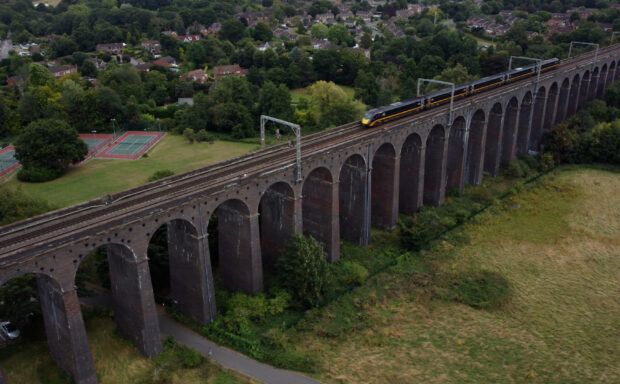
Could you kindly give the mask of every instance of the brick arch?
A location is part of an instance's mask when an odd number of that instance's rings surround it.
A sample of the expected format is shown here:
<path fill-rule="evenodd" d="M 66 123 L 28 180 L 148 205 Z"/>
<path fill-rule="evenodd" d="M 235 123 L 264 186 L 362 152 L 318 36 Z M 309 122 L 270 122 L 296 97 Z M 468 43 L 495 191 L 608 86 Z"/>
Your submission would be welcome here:
<path fill-rule="evenodd" d="M 597 88 L 599 80 L 599 67 L 595 67 L 592 73 L 590 81 L 590 85 L 588 91 L 587 99 L 592 100 L 596 98 L 597 92 Z"/>
<path fill-rule="evenodd" d="M 282 181 L 278 181 L 271 184 L 262 195 L 259 204 L 259 208 L 261 247 L 262 258 L 264 267 L 273 267 L 279 258 L 281 250 L 290 237 L 294 234 L 295 228 L 295 193 L 293 188 L 288 182 Z"/>
<path fill-rule="evenodd" d="M 616 69 L 615 73 L 614 71 L 613 81 L 616 81 L 620 75 L 620 70 L 618 70 L 618 66 L 620 66 L 620 60 L 619 60 L 615 63 Z"/>
<path fill-rule="evenodd" d="M 470 130 L 467 145 L 467 158 L 465 168 L 465 182 L 470 185 L 477 185 L 481 183 L 482 177 L 482 171 L 483 165 L 482 161 L 484 156 L 484 141 L 486 116 L 483 109 L 479 109 L 471 116 L 470 126 Z"/>
<path fill-rule="evenodd" d="M 597 97 L 601 99 L 604 95 L 606 87 L 605 86 L 608 69 L 607 63 L 604 63 L 602 67 L 600 72 L 599 79 L 597 87 Z"/>
<path fill-rule="evenodd" d="M 578 109 L 579 105 L 579 98 L 580 78 L 581 78 L 579 73 L 576 73 L 573 77 L 570 88 L 569 97 L 567 103 L 567 112 L 565 118 L 567 118 L 575 114 Z"/>
<path fill-rule="evenodd" d="M 247 293 L 252 294 L 262 290 L 263 284 L 262 263 L 259 245 L 259 229 L 258 218 L 244 201 L 236 198 L 231 198 L 221 202 L 213 212 L 211 217 L 217 217 L 217 255 L 213 255 L 217 261 L 220 282 L 222 286 L 231 291 L 241 290 Z"/>
<path fill-rule="evenodd" d="M 85 327 L 76 290 L 72 287 L 68 290 L 64 288 L 62 283 L 54 276 L 42 271 L 35 272 L 21 271 L 11 275 L 4 273 L 2 285 L 9 284 L 11 280 L 28 274 L 36 276 L 37 296 L 43 317 L 48 349 L 53 362 L 73 378 L 74 382 L 97 383 L 97 377 L 88 341 Z"/>
<path fill-rule="evenodd" d="M 518 113 L 518 123 L 516 135 L 516 143 L 515 156 L 521 156 L 527 153 L 529 140 L 531 135 L 530 128 L 533 130 L 535 128 L 530 126 L 530 118 L 532 111 L 532 106 L 533 100 L 532 93 L 528 91 L 521 100 L 520 107 Z M 542 91 L 544 99 L 544 87 L 541 87 L 538 92 Z"/>
<path fill-rule="evenodd" d="M 368 213 L 370 209 L 368 205 L 369 201 L 368 169 L 365 158 L 358 154 L 353 154 L 346 159 L 340 168 L 339 177 L 339 207 L 340 235 L 341 239 L 360 245 L 367 245 L 369 236 L 369 220 Z"/>
<path fill-rule="evenodd" d="M 445 170 L 445 163 L 444 148 L 446 139 L 446 135 L 444 127 L 438 124 L 433 127 L 426 140 L 425 160 L 424 173 L 423 200 L 424 204 L 433 205 L 441 205 L 443 201 Z"/>
<path fill-rule="evenodd" d="M 398 212 L 398 183 L 396 149 L 392 143 L 387 142 L 380 145 L 375 152 L 372 158 L 371 183 L 371 224 L 381 229 L 390 230 L 394 229 L 396 224 Z"/>
<path fill-rule="evenodd" d="M 322 245 L 327 256 L 330 261 L 336 261 L 339 257 L 339 225 L 338 206 L 339 200 L 337 184 L 334 181 L 333 173 L 326 167 L 320 166 L 311 170 L 307 175 L 304 180 L 302 188 L 302 226 L 304 235 L 308 235 L 313 237 Z"/>
<path fill-rule="evenodd" d="M 116 242 L 105 242 L 91 250 L 93 252 L 102 247 L 106 249 L 110 282 L 110 289 L 112 301 L 112 307 L 115 313 L 115 320 L 119 333 L 129 340 L 147 357 L 156 356 L 162 349 L 155 307 L 155 303 L 151 281 L 149 266 L 145 261 L 146 255 L 138 255 L 135 249 L 128 244 L 123 244 Z M 113 236 L 106 239 L 114 239 Z"/>
<path fill-rule="evenodd" d="M 562 82 L 559 91 L 559 95 L 555 117 L 555 120 L 553 125 L 557 124 L 565 119 L 567 111 L 569 100 L 570 83 L 571 85 L 570 78 L 566 77 Z"/>
<path fill-rule="evenodd" d="M 586 70 L 583 75 L 580 84 L 580 88 L 578 98 L 578 105 L 577 109 L 580 110 L 579 109 L 583 108 L 588 100 L 588 89 L 590 85 L 590 71 Z"/>
<path fill-rule="evenodd" d="M 617 72 L 616 67 L 616 62 L 614 61 L 613 60 L 609 66 L 609 72 L 607 76 L 607 78 L 605 82 L 605 89 L 606 89 L 612 84 L 615 79 L 617 75 L 616 72 Z"/>
<path fill-rule="evenodd" d="M 421 184 L 423 180 L 421 180 L 421 168 L 422 140 L 419 134 L 415 133 L 411 133 L 403 143 L 400 149 L 399 192 L 399 212 L 405 214 L 412 215 L 420 208 L 421 202 L 419 193 Z"/>
<path fill-rule="evenodd" d="M 212 271 L 205 228 L 198 227 L 181 213 L 177 212 L 160 225 L 158 229 L 165 228 L 167 240 L 169 284 L 170 292 L 170 298 L 181 312 L 189 318 L 203 325 L 210 323 L 215 318 L 216 312 Z M 157 232 L 153 231 L 149 244 Z M 158 278 L 150 271 L 153 279 Z"/>
<path fill-rule="evenodd" d="M 447 189 L 449 190 L 457 188 L 460 190 L 462 186 L 464 163 L 466 131 L 466 121 L 463 116 L 459 116 L 454 121 L 450 130 L 448 141 L 447 164 Z"/>
<path fill-rule="evenodd" d="M 555 103 L 555 93 L 551 101 L 551 92 L 547 93 L 547 89 L 543 86 L 538 89 L 535 95 L 531 121 L 529 126 L 531 127 L 526 150 L 538 151 L 540 144 L 545 124 L 548 119 L 547 112 L 549 109 L 549 105 L 545 103 Z M 555 91 L 557 94 L 557 85 L 555 82 L 551 87 L 555 86 Z"/>
<path fill-rule="evenodd" d="M 505 166 L 514 158 L 514 145 L 516 137 L 519 104 L 516 97 L 512 97 L 506 106 L 504 114 L 504 119 L 501 136 L 502 136 L 501 143 L 500 165 Z"/>
<path fill-rule="evenodd" d="M 500 151 L 502 123 L 502 115 L 504 110 L 501 103 L 495 103 L 487 115 L 487 128 L 484 155 L 484 172 L 488 173 L 492 175 L 497 175 L 498 158 Z"/>

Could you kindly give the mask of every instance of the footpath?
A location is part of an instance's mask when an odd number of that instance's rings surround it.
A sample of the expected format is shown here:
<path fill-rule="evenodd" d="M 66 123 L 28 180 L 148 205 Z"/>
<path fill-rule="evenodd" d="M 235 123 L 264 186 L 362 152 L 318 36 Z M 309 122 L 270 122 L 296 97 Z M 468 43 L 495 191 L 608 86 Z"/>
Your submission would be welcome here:
<path fill-rule="evenodd" d="M 196 333 L 183 325 L 178 323 L 159 312 L 158 315 L 160 330 L 162 337 L 172 336 L 177 342 L 195 350 L 207 357 L 216 361 L 224 367 L 239 373 L 242 375 L 267 384 L 320 384 L 320 382 L 298 373 L 277 368 L 257 361 L 237 352 L 225 347 L 220 346 Z M 94 306 L 110 306 L 110 297 L 106 295 L 101 295 L 94 297 L 84 297 L 79 300 L 84 304 Z"/>

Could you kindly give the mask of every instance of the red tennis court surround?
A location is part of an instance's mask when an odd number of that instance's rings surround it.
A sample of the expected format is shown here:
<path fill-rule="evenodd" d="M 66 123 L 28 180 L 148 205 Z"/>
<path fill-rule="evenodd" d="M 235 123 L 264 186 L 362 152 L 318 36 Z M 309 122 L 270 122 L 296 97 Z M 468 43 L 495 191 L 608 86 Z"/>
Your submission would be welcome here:
<path fill-rule="evenodd" d="M 21 165 L 14 157 L 15 152 L 15 148 L 12 146 L 7 146 L 7 147 L 0 149 L 0 177 L 1 177 L 9 173 Z"/>
<path fill-rule="evenodd" d="M 165 134 L 164 132 L 152 132 L 128 131 L 116 140 L 108 147 L 103 151 L 96 155 L 97 158 L 124 159 L 138 159 L 158 142 Z"/>

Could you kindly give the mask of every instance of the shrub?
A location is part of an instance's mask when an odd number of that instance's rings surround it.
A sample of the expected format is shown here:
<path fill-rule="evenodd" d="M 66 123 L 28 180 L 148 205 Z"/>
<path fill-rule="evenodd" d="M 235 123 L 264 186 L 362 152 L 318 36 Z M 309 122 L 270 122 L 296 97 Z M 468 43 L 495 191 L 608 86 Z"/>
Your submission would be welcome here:
<path fill-rule="evenodd" d="M 350 261 L 343 261 L 340 266 L 340 279 L 343 284 L 347 286 L 356 285 L 361 285 L 367 278 L 369 274 L 368 270 L 363 266 L 358 263 Z"/>
<path fill-rule="evenodd" d="M 52 180 L 57 178 L 61 176 L 62 170 L 38 167 L 23 167 L 18 171 L 17 176 L 18 180 L 26 182 L 43 182 Z"/>
<path fill-rule="evenodd" d="M 590 161 L 615 164 L 620 164 L 620 120 L 616 120 L 611 123 L 602 123 L 584 136 L 584 149 Z"/>
<path fill-rule="evenodd" d="M 504 172 L 505 176 L 509 178 L 522 178 L 526 176 L 529 169 L 526 163 L 519 160 L 512 160 L 505 169 Z"/>
<path fill-rule="evenodd" d="M 213 142 L 215 138 L 204 129 L 202 129 L 198 131 L 196 135 L 196 140 L 200 142 Z"/>
<path fill-rule="evenodd" d="M 185 128 L 183 131 L 183 136 L 187 139 L 189 143 L 193 143 L 196 139 L 196 135 L 193 129 L 189 128 Z"/>
<path fill-rule="evenodd" d="M 555 166 L 555 162 L 552 154 L 550 153 L 543 153 L 539 155 L 539 170 L 542 172 L 546 171 L 554 167 Z"/>
<path fill-rule="evenodd" d="M 510 288 L 506 279 L 498 273 L 483 270 L 481 271 L 466 273 L 456 276 L 448 280 L 448 291 L 445 298 L 466 304 L 477 309 L 491 309 L 498 308 L 507 303 L 510 297 Z"/>
<path fill-rule="evenodd" d="M 194 368 L 198 366 L 203 363 L 204 357 L 194 350 L 182 345 L 177 345 L 175 353 L 182 363 L 184 367 L 189 368 Z"/>
<path fill-rule="evenodd" d="M 174 175 L 174 172 L 170 170 L 166 169 L 164 170 L 160 170 L 155 172 L 148 178 L 148 182 L 156 181 L 157 180 Z"/>
<path fill-rule="evenodd" d="M 277 264 L 277 268 L 281 282 L 282 287 L 292 293 L 293 298 L 297 304 L 304 308 L 315 307 L 319 305 L 324 295 L 328 280 L 329 269 L 322 248 L 314 238 L 295 234 L 291 238 L 285 247 Z"/>

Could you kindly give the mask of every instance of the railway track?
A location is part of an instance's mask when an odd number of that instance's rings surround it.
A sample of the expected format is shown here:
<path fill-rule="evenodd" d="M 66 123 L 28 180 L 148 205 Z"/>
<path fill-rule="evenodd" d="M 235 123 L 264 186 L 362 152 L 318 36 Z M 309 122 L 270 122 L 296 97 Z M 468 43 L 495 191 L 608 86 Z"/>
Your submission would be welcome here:
<path fill-rule="evenodd" d="M 280 144 L 272 147 L 233 159 L 148 184 L 112 195 L 108 205 L 101 198 L 75 206 L 55 211 L 0 228 L 0 265 L 5 264 L 10 256 L 20 250 L 37 244 L 33 240 L 40 238 L 48 242 L 69 236 L 100 225 L 105 222 L 112 221 L 138 213 L 149 207 L 157 207 L 174 200 L 192 199 L 213 189 L 239 184 L 249 177 L 278 169 L 295 168 L 295 150 L 286 144 Z M 302 137 L 302 156 L 307 158 L 371 136 L 386 132 L 399 125 L 427 117 L 446 110 L 448 106 L 440 106 L 420 113 L 387 123 L 375 129 L 362 129 L 360 122 L 353 122 L 325 131 Z M 533 77 L 455 102 L 455 109 L 461 108 L 476 101 L 492 97 L 533 82 Z M 559 70 L 571 70 L 580 65 L 591 63 L 593 54 L 586 54 L 563 61 Z M 615 52 L 619 47 L 612 46 L 599 50 L 599 58 L 605 57 L 609 52 Z M 554 71 L 541 76 L 541 81 L 554 75 Z M 30 229 L 29 233 L 19 233 Z"/>

